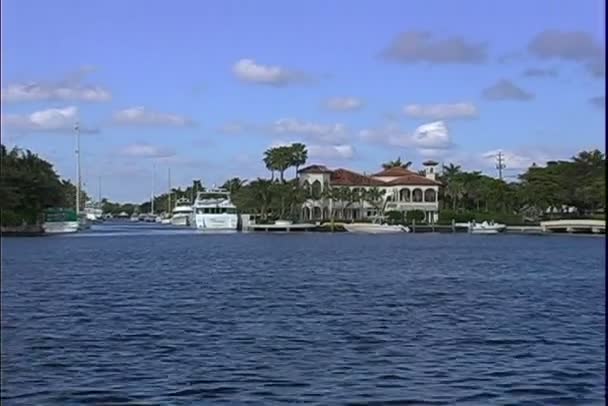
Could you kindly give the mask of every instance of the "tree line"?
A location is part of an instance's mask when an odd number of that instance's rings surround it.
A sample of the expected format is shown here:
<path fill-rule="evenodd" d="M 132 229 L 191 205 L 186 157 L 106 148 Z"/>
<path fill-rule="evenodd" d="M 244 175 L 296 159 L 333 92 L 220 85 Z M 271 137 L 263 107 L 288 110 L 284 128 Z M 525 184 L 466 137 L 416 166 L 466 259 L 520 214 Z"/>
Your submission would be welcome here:
<path fill-rule="evenodd" d="M 61 179 L 55 171 L 52 164 L 41 158 L 30 150 L 22 150 L 16 147 L 9 150 L 1 144 L 0 158 L 1 166 L 0 189 L 1 198 L 0 202 L 1 222 L 2 226 L 16 226 L 24 224 L 37 225 L 41 223 L 43 210 L 50 207 L 61 207 L 75 209 L 76 201 L 76 187 L 68 180 Z M 89 198 L 85 192 L 81 190 L 80 200 L 81 208 Z"/>
<path fill-rule="evenodd" d="M 451 163 L 441 168 L 438 179 L 443 184 L 439 193 L 441 222 L 491 219 L 511 223 L 577 215 L 582 216 L 602 215 L 605 208 L 605 155 L 598 150 L 581 152 L 569 160 L 547 162 L 545 166 L 533 165 L 517 177 L 517 181 L 506 181 L 485 175 L 478 171 L 467 171 Z M 324 198 L 334 203 L 328 217 L 334 219 L 338 210 L 347 209 L 356 203 L 367 202 L 381 213 L 384 200 L 383 190 L 376 187 L 366 190 L 335 187 L 317 191 L 302 187 L 297 178 L 297 171 L 307 162 L 308 152 L 304 143 L 267 149 L 261 159 L 270 173 L 270 179 L 258 178 L 250 181 L 240 178 L 229 179 L 221 186 L 231 192 L 233 201 L 241 213 L 255 214 L 263 221 L 282 219 L 299 220 L 303 203 L 310 198 Z M 30 151 L 14 148 L 9 151 L 2 145 L 1 157 L 2 171 L 0 186 L 2 197 L 0 204 L 3 225 L 34 224 L 40 222 L 42 210 L 48 207 L 75 208 L 76 187 L 69 181 L 60 179 L 51 164 Z M 171 192 L 154 197 L 155 212 L 170 211 L 178 199 L 185 198 L 191 203 L 198 192 L 204 190 L 201 180 L 194 180 L 191 186 L 173 188 Z M 122 204 L 103 199 L 103 212 L 116 215 L 124 211 L 128 214 L 151 212 L 150 199 L 140 204 L 128 203 Z M 382 168 L 401 167 L 408 168 L 412 164 L 399 158 L 382 164 Z M 295 168 L 295 178 L 287 179 L 285 175 L 290 168 Z M 85 192 L 81 190 L 81 208 L 88 199 Z M 576 207 L 577 213 L 570 213 L 568 207 Z"/>

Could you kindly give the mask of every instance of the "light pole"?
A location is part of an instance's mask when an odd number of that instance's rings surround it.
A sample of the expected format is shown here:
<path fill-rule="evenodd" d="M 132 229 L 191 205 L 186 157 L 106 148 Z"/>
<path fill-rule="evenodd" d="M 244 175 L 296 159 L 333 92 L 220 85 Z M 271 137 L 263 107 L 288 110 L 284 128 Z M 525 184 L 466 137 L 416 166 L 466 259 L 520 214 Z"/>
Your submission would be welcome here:
<path fill-rule="evenodd" d="M 75 123 L 76 139 L 76 144 L 77 166 L 77 173 L 76 196 L 76 211 L 77 217 L 80 213 L 80 206 L 81 176 L 80 153 L 80 130 L 79 123 L 77 122 Z"/>

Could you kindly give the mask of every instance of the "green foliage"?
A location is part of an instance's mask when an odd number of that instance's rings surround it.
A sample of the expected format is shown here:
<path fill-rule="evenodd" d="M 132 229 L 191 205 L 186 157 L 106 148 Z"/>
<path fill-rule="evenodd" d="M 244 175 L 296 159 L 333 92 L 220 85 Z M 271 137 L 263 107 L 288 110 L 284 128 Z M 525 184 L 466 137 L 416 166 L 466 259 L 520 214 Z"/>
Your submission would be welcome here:
<path fill-rule="evenodd" d="M 412 162 L 411 161 L 403 162 L 402 162 L 400 157 L 399 156 L 396 160 L 387 162 L 382 164 L 383 169 L 388 169 L 396 167 L 407 169 L 411 166 Z"/>
<path fill-rule="evenodd" d="M 61 181 L 50 163 L 42 159 L 35 154 L 28 150 L 23 151 L 17 148 L 8 151 L 5 146 L 1 145 L 0 157 L 1 163 L 0 193 L 2 197 L 0 201 L 1 221 L 2 225 L 40 224 L 42 217 L 42 213 L 45 208 L 54 207 L 74 208 L 76 197 L 76 188 L 68 181 Z M 84 191 L 81 195 L 82 208 L 87 197 Z"/>
<path fill-rule="evenodd" d="M 423 222 L 425 219 L 425 215 L 424 211 L 418 210 L 411 210 L 406 212 L 406 216 L 405 216 L 408 223 L 415 221 L 418 223 Z"/>
<path fill-rule="evenodd" d="M 443 174 L 438 178 L 445 186 L 440 190 L 441 212 L 462 213 L 486 213 L 495 216 L 500 214 L 514 222 L 515 218 L 508 218 L 515 212 L 520 214 L 518 222 L 523 217 L 536 221 L 545 217 L 544 213 L 550 208 L 561 208 L 565 206 L 575 206 L 580 212 L 590 214 L 600 209 L 605 209 L 605 156 L 598 150 L 589 152 L 583 151 L 569 161 L 548 162 L 545 167 L 533 166 L 519 177 L 520 182 L 507 182 L 486 176 L 478 172 L 463 172 L 459 166 L 451 164 L 443 167 Z M 559 213 L 551 216 L 573 216 L 566 213 Z"/>
<path fill-rule="evenodd" d="M 398 211 L 390 211 L 385 213 L 385 216 L 388 223 L 393 225 L 398 224 L 403 224 L 405 221 L 404 212 Z"/>
<path fill-rule="evenodd" d="M 296 169 L 296 173 L 300 166 L 304 165 L 306 163 L 308 156 L 308 152 L 305 145 L 300 143 L 294 143 L 289 146 L 282 146 L 269 149 L 265 151 L 263 161 L 267 169 L 271 171 L 271 181 L 274 181 L 274 173 L 279 171 L 280 179 L 283 183 L 284 179 L 284 173 L 288 168 L 293 167 Z"/>

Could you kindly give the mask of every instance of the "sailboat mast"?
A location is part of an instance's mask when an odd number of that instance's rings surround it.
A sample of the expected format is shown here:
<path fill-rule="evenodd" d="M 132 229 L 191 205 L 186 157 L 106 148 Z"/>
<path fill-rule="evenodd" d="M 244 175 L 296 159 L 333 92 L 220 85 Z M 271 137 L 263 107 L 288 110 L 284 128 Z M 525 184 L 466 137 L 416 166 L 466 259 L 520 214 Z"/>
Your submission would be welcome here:
<path fill-rule="evenodd" d="M 80 150 L 80 131 L 79 124 L 77 121 L 75 125 L 76 137 L 76 144 L 77 166 L 77 174 L 76 197 L 76 214 L 79 215 L 80 211 L 80 205 L 81 183 L 81 173 Z"/>
<path fill-rule="evenodd" d="M 172 195 L 171 182 L 171 170 L 172 169 L 168 168 L 168 204 L 167 213 L 170 214 L 171 212 L 171 199 Z"/>
<path fill-rule="evenodd" d="M 153 216 L 154 212 L 154 205 L 155 183 L 156 179 L 155 170 L 155 164 L 153 164 L 153 181 L 151 199 L 151 213 Z"/>

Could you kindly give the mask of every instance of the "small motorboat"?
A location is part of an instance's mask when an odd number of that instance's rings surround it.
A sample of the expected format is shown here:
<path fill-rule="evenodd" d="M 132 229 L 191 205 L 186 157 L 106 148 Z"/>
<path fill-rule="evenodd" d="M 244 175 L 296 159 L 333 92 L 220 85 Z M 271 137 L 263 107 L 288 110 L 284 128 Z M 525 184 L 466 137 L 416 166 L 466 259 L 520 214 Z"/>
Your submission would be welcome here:
<path fill-rule="evenodd" d="M 481 223 L 477 223 L 473 221 L 469 223 L 469 232 L 472 234 L 497 234 L 504 231 L 506 229 L 506 225 L 502 224 L 494 223 L 493 221 L 489 222 L 485 221 Z"/>
<path fill-rule="evenodd" d="M 350 224 L 343 224 L 344 229 L 349 232 L 356 233 L 375 234 L 398 233 L 408 232 L 410 231 L 408 227 L 400 225 L 377 224 L 371 223 L 352 223 Z"/>

